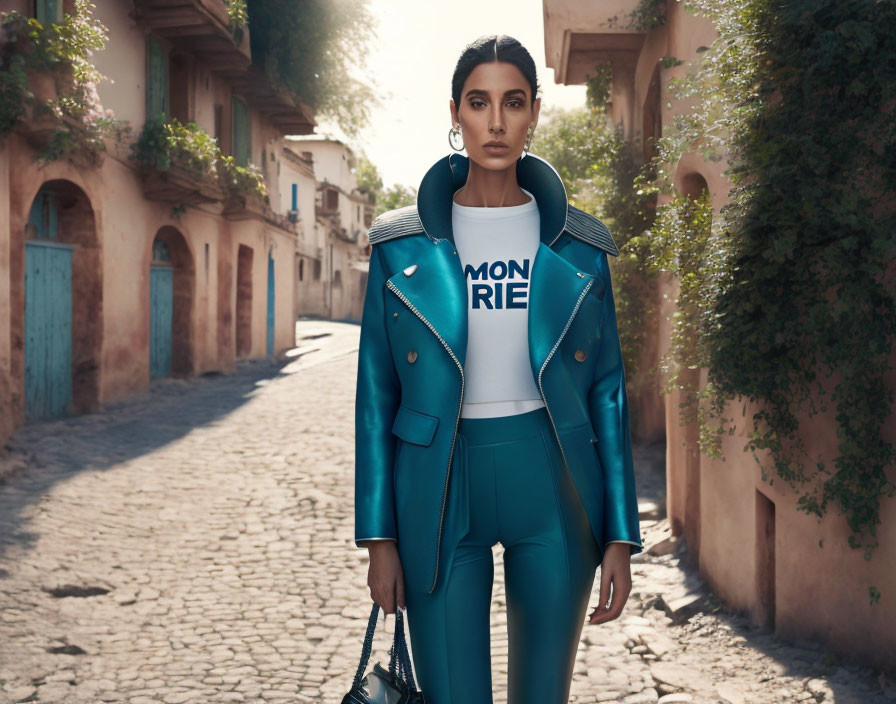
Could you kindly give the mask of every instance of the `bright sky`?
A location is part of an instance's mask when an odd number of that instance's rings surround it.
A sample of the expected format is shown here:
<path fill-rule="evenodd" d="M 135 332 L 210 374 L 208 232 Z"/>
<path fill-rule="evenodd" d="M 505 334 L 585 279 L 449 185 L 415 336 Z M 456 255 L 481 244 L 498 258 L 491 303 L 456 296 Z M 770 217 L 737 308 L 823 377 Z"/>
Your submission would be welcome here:
<path fill-rule="evenodd" d="M 377 53 L 369 57 L 370 72 L 377 82 L 383 105 L 372 112 L 371 125 L 364 134 L 364 150 L 380 171 L 386 187 L 396 183 L 417 187 L 428 167 L 451 151 L 447 138 L 451 126 L 449 106 L 451 76 L 459 55 L 466 45 L 481 35 L 501 33 L 516 37 L 535 59 L 541 91 L 542 109 L 552 106 L 575 107 L 585 104 L 585 86 L 558 86 L 553 79 L 553 70 L 545 66 L 542 1 L 538 0 L 454 0 L 450 2 L 430 2 L 426 0 L 370 0 L 370 9 L 379 23 L 378 38 L 373 44 Z M 338 130 L 320 120 L 316 132 L 342 137 Z"/>

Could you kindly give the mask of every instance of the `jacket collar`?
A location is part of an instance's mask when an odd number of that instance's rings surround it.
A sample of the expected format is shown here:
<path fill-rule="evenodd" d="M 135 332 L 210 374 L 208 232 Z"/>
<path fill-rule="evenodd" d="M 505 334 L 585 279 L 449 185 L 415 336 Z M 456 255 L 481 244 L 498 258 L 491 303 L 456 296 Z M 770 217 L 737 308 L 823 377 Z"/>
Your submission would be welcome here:
<path fill-rule="evenodd" d="M 452 154 L 438 161 L 426 174 L 418 191 L 417 206 L 421 223 L 434 246 L 417 249 L 414 263 L 419 266 L 397 271 L 387 282 L 428 325 L 463 367 L 466 358 L 468 314 L 467 283 L 458 259 L 452 232 L 451 204 L 454 192 L 465 183 L 469 158 Z M 551 247 L 565 228 L 569 208 L 565 188 L 555 170 L 545 161 L 530 154 L 521 158 L 517 165 L 518 183 L 536 197 L 541 221 L 541 242 L 532 265 L 528 305 L 528 333 L 530 358 L 533 374 L 537 377 L 564 335 L 572 318 L 596 278 L 593 274 L 581 271 Z"/>
<path fill-rule="evenodd" d="M 452 153 L 437 161 L 427 172 L 420 183 L 417 196 L 417 212 L 425 232 L 432 240 L 447 239 L 454 243 L 452 224 L 452 205 L 454 193 L 465 184 L 469 170 L 469 158 L 459 153 Z M 569 207 L 565 186 L 555 169 L 546 160 L 531 154 L 525 154 L 516 161 L 516 173 L 518 184 L 534 196 L 538 206 L 541 225 L 541 242 L 550 247 L 566 226 Z"/>

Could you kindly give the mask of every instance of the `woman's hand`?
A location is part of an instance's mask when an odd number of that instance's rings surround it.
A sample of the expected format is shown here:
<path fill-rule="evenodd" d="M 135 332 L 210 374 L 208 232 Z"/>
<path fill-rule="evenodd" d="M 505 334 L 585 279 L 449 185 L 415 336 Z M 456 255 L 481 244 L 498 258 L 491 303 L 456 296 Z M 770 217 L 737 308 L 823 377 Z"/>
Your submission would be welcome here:
<path fill-rule="evenodd" d="M 589 624 L 599 624 L 616 619 L 621 613 L 631 591 L 632 583 L 630 567 L 631 552 L 628 543 L 610 543 L 606 548 L 605 554 L 601 566 L 600 601 L 589 617 Z M 604 608 L 610 598 L 610 589 L 612 583 L 612 601 L 609 608 Z"/>
<path fill-rule="evenodd" d="M 368 584 L 373 601 L 383 608 L 386 614 L 396 613 L 396 602 L 401 609 L 405 609 L 404 584 L 404 577 L 396 542 L 391 540 L 379 540 L 367 542 L 369 559 Z"/>

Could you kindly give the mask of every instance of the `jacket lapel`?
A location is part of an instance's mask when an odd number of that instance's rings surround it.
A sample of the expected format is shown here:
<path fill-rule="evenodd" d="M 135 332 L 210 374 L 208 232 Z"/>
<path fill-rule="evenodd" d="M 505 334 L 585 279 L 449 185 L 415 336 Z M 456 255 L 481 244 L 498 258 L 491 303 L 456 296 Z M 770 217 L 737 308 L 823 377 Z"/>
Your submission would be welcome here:
<path fill-rule="evenodd" d="M 387 286 L 407 304 L 452 351 L 461 365 L 465 364 L 468 323 L 468 304 L 467 285 L 458 259 L 449 241 L 445 240 L 422 249 L 423 254 L 415 260 L 417 267 L 409 277 L 401 270 L 389 278 Z M 580 271 L 546 244 L 540 243 L 533 263 L 528 296 L 528 332 L 529 352 L 533 373 L 536 377 L 557 342 L 561 339 L 583 296 L 593 283 L 594 276 Z"/>
<path fill-rule="evenodd" d="M 593 283 L 594 276 L 580 271 L 550 247 L 541 242 L 533 264 L 529 290 L 528 329 L 530 362 L 536 378 L 552 350 L 565 333 L 567 325 L 573 316 L 586 292 Z"/>
<path fill-rule="evenodd" d="M 390 286 L 415 308 L 434 333 L 443 339 L 463 366 L 466 354 L 468 315 L 467 284 L 454 245 L 451 218 L 451 206 L 454 192 L 466 182 L 469 166 L 469 159 L 458 154 L 451 154 L 435 163 L 423 178 L 417 194 L 417 211 L 432 246 L 424 247 L 416 262 L 417 268 L 410 277 L 399 271 L 389 279 Z M 533 155 L 526 155 L 517 162 L 518 183 L 534 195 L 538 204 L 541 226 L 540 241 L 530 276 L 528 319 L 529 354 L 535 377 L 562 335 L 594 277 L 578 270 L 551 247 L 567 224 L 568 202 L 566 191 L 558 174 L 548 162 Z"/>
<path fill-rule="evenodd" d="M 421 249 L 421 254 L 415 261 L 416 269 L 411 268 L 396 273 L 388 279 L 387 286 L 403 299 L 430 328 L 452 351 L 462 366 L 465 361 L 467 338 L 468 312 L 467 289 L 459 259 L 450 241 L 442 240 Z M 412 272 L 409 277 L 405 271 Z"/>

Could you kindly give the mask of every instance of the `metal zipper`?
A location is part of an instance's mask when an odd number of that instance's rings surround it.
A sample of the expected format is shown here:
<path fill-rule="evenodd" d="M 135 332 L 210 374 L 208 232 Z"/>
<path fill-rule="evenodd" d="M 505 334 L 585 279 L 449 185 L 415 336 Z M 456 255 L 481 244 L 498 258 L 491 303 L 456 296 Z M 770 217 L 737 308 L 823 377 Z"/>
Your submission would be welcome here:
<path fill-rule="evenodd" d="M 588 283 L 580 295 L 568 320 L 559 337 L 539 370 L 538 379 L 538 386 L 556 437 L 565 465 L 569 468 L 568 462 L 554 420 L 547 402 L 542 383 L 542 377 L 544 370 L 565 336 L 584 298 L 587 294 L 594 282 L 593 277 Z"/>
<path fill-rule="evenodd" d="M 460 371 L 461 383 L 460 396 L 451 447 L 446 470 L 439 524 L 434 575 L 433 580 L 428 592 L 432 594 L 437 580 L 441 539 L 449 478 L 454 449 L 457 435 L 457 431 L 461 413 L 464 389 L 464 374 L 462 366 L 450 347 L 432 325 L 394 284 L 391 280 L 387 280 L 386 284 L 433 333 L 439 340 L 454 361 Z"/>

